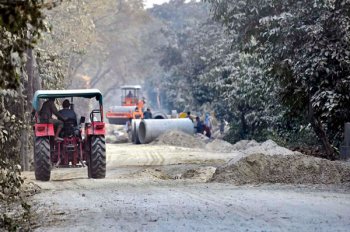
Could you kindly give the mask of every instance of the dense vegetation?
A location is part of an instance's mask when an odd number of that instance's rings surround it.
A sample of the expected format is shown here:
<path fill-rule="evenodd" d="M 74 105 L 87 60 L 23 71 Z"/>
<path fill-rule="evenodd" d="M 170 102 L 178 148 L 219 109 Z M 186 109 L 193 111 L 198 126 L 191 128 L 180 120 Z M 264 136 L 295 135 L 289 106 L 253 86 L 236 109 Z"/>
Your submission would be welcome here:
<path fill-rule="evenodd" d="M 210 109 L 215 110 L 216 116 L 225 118 L 231 125 L 231 131 L 227 138 L 233 142 L 242 139 L 262 139 L 272 138 L 287 145 L 322 144 L 325 156 L 334 159 L 343 136 L 342 132 L 344 123 L 349 120 L 349 61 L 350 52 L 349 29 L 350 24 L 349 11 L 349 1 L 237 1 L 208 0 L 209 6 L 212 11 L 214 22 L 209 19 L 198 18 L 194 25 L 192 20 L 175 36 L 181 43 L 164 50 L 161 63 L 164 70 L 163 87 L 171 107 L 201 111 Z M 181 12 L 183 7 L 171 1 L 169 5 Z M 197 11 L 201 10 L 202 4 L 198 4 Z"/>

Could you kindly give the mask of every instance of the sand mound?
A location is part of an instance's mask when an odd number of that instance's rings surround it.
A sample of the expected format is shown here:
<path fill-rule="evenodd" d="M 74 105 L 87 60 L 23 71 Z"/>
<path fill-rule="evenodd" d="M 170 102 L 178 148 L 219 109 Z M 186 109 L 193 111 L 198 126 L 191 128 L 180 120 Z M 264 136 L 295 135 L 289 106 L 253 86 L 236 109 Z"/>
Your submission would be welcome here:
<path fill-rule="evenodd" d="M 184 147 L 191 148 L 203 148 L 205 147 L 205 143 L 199 139 L 193 136 L 180 131 L 169 131 L 161 135 L 150 144 L 163 145 L 168 145 Z"/>
<path fill-rule="evenodd" d="M 267 155 L 292 155 L 297 153 L 298 152 L 294 152 L 288 149 L 277 145 L 274 141 L 270 140 L 268 140 L 264 142 L 259 144 L 254 141 L 251 141 L 251 142 L 247 144 L 247 147 L 243 152 L 247 154 L 254 154 L 261 153 Z"/>
<path fill-rule="evenodd" d="M 171 179 L 171 177 L 167 174 L 160 170 L 158 169 L 148 168 L 137 172 L 130 175 L 130 177 L 134 178 L 149 179 L 159 179 L 164 180 Z"/>
<path fill-rule="evenodd" d="M 273 141 L 272 140 L 268 140 L 262 143 L 259 143 L 254 140 L 242 140 L 233 145 L 232 146 L 232 150 L 235 150 L 240 151 L 248 155 L 252 154 L 256 154 L 260 153 L 268 155 L 289 155 L 300 154 L 300 153 L 292 151 L 286 148 L 282 147 L 278 145 Z"/>
<path fill-rule="evenodd" d="M 335 184 L 347 182 L 350 182 L 350 164 L 338 161 L 331 161 L 323 159 L 307 156 L 301 154 L 284 156 L 278 155 L 273 155 L 253 154 L 243 158 L 236 162 L 230 162 L 226 165 L 217 169 L 211 180 L 213 181 L 237 184 L 279 183 L 296 184 Z"/>
<path fill-rule="evenodd" d="M 217 139 L 216 139 L 211 142 L 210 142 L 206 145 L 206 149 L 212 151 L 221 152 L 226 153 L 231 152 L 235 150 L 233 145 L 230 143 L 223 140 Z"/>
<path fill-rule="evenodd" d="M 203 134 L 197 133 L 193 136 L 197 139 L 200 140 L 205 143 L 209 143 L 210 142 L 210 138 L 209 138 L 205 135 Z"/>
<path fill-rule="evenodd" d="M 234 144 L 232 148 L 235 150 L 246 150 L 248 148 L 254 147 L 259 145 L 259 143 L 254 140 L 242 140 Z"/>
<path fill-rule="evenodd" d="M 218 139 L 213 140 L 215 141 L 210 142 L 206 145 L 206 149 L 210 151 L 214 151 L 219 152 L 228 153 L 236 151 L 240 151 L 246 155 L 256 154 L 261 153 L 267 155 L 290 155 L 299 154 L 298 152 L 294 152 L 290 150 L 283 147 L 277 145 L 274 141 L 270 140 L 268 140 L 262 143 L 259 143 L 254 140 L 244 140 L 240 141 L 233 145 L 228 142 Z"/>
<path fill-rule="evenodd" d="M 216 168 L 214 167 L 202 167 L 195 169 L 191 169 L 187 170 L 182 174 L 180 178 L 183 179 L 192 179 L 201 181 L 206 182 L 210 180 L 213 176 L 214 172 L 215 174 Z"/>

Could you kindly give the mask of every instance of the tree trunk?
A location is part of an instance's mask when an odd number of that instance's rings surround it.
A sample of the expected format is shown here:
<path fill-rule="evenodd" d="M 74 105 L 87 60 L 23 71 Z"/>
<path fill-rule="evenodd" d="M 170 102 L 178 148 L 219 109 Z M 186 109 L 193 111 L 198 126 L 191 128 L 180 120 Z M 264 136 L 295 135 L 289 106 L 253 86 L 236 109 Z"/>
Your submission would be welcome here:
<path fill-rule="evenodd" d="M 243 108 L 245 107 L 238 107 L 242 109 L 240 109 L 241 114 L 240 112 L 241 128 L 240 135 L 241 139 L 246 139 L 247 133 L 247 124 L 245 118 L 245 110 Z"/>
<path fill-rule="evenodd" d="M 160 88 L 158 87 L 156 88 L 157 94 L 157 105 L 158 109 L 161 109 L 161 101 L 160 92 Z"/>
<path fill-rule="evenodd" d="M 315 116 L 311 101 L 309 100 L 309 119 L 314 131 L 321 142 L 323 146 L 326 153 L 328 159 L 335 160 L 336 158 L 336 154 L 332 146 L 324 129 L 321 121 L 320 118 L 319 118 Z"/>
<path fill-rule="evenodd" d="M 27 49 L 27 57 L 26 68 L 26 72 L 28 77 L 27 88 L 27 108 L 30 113 L 32 107 L 31 104 L 31 103 L 33 96 L 34 90 L 33 85 L 34 83 L 33 78 L 33 56 L 32 49 Z"/>
<path fill-rule="evenodd" d="M 24 171 L 28 170 L 29 164 L 29 162 L 27 162 L 27 157 L 28 137 L 28 132 L 25 126 L 26 125 L 23 125 L 21 131 L 20 139 L 19 142 L 18 146 L 20 146 L 20 152 L 21 166 L 23 171 Z M 25 115 L 26 111 L 25 98 L 23 94 L 23 85 L 21 84 L 18 91 L 20 100 L 20 105 L 19 109 L 20 109 L 19 115 L 21 116 L 21 120 L 25 123 Z"/>
<path fill-rule="evenodd" d="M 30 148 L 29 138 L 32 137 L 28 134 L 30 133 L 27 127 L 28 124 L 29 126 L 30 120 L 31 115 L 30 117 L 29 111 L 30 113 L 32 109 L 31 101 L 32 103 L 33 94 L 34 90 L 33 85 L 34 87 L 33 68 L 33 54 L 32 49 L 27 49 L 26 53 L 27 55 L 27 60 L 25 68 L 26 68 L 26 72 L 28 79 L 27 78 L 26 93 L 26 100 L 25 102 L 25 97 L 22 93 L 22 89 L 20 89 L 20 95 L 23 102 L 24 103 L 21 102 L 21 112 L 23 123 L 25 124 L 22 130 L 21 135 L 20 142 L 21 140 L 21 159 L 22 167 L 24 171 L 28 171 L 29 170 L 30 154 L 31 156 L 30 151 L 29 146 Z"/>

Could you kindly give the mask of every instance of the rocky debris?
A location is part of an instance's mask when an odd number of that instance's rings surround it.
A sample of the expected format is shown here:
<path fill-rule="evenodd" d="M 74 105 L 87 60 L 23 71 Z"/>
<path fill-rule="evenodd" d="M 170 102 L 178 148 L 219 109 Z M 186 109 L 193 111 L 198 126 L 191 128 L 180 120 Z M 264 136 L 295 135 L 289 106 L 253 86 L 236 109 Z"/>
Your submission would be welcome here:
<path fill-rule="evenodd" d="M 125 132 L 124 127 L 125 126 L 120 125 L 106 124 L 107 132 L 105 137 L 107 143 L 115 143 L 113 144 L 120 143 L 127 143 L 129 140 L 129 135 Z"/>
<path fill-rule="evenodd" d="M 350 182 L 350 164 L 345 162 L 335 161 L 331 161 L 324 159 L 299 154 L 293 155 L 276 155 L 252 154 L 237 161 L 231 161 L 216 170 L 211 181 L 229 183 L 241 185 L 246 184 L 274 183 L 295 184 L 336 184 Z"/>
<path fill-rule="evenodd" d="M 106 140 L 106 143 L 110 143 L 114 144 L 119 143 L 127 143 L 129 140 L 128 136 L 125 134 L 120 134 L 116 135 L 107 135 L 105 136 Z"/>
<path fill-rule="evenodd" d="M 21 186 L 21 192 L 27 196 L 29 196 L 39 193 L 41 190 L 41 188 L 36 184 L 32 182 L 24 181 L 24 182 Z"/>
<path fill-rule="evenodd" d="M 109 124 L 107 122 L 106 127 L 107 131 L 106 129 L 107 134 L 111 135 L 115 134 L 115 133 L 120 131 L 122 132 L 124 131 L 124 127 L 123 125 L 119 125 Z"/>
<path fill-rule="evenodd" d="M 18 173 L 8 170 L 0 169 L 0 192 L 1 190 L 0 199 L 0 231 L 32 231 L 33 225 L 31 219 L 33 215 L 31 211 L 31 207 L 28 203 L 28 197 L 32 196 L 40 191 L 40 187 L 32 182 L 23 181 L 20 177 Z"/>
<path fill-rule="evenodd" d="M 170 131 L 166 132 L 153 141 L 151 144 L 158 145 L 167 145 L 184 147 L 191 148 L 203 148 L 205 147 L 205 143 L 201 140 L 197 138 L 196 137 L 180 131 L 174 130 L 176 131 Z"/>

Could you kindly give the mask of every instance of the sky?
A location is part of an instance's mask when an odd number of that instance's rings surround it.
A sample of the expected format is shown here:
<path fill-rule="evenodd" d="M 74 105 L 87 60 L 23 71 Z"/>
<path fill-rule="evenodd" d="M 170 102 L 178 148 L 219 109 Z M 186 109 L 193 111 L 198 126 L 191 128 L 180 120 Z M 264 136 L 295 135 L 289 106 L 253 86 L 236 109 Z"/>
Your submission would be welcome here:
<path fill-rule="evenodd" d="M 149 8 L 153 7 L 153 4 L 155 4 L 159 5 L 170 1 L 168 0 L 144 0 L 145 7 L 146 9 Z"/>

